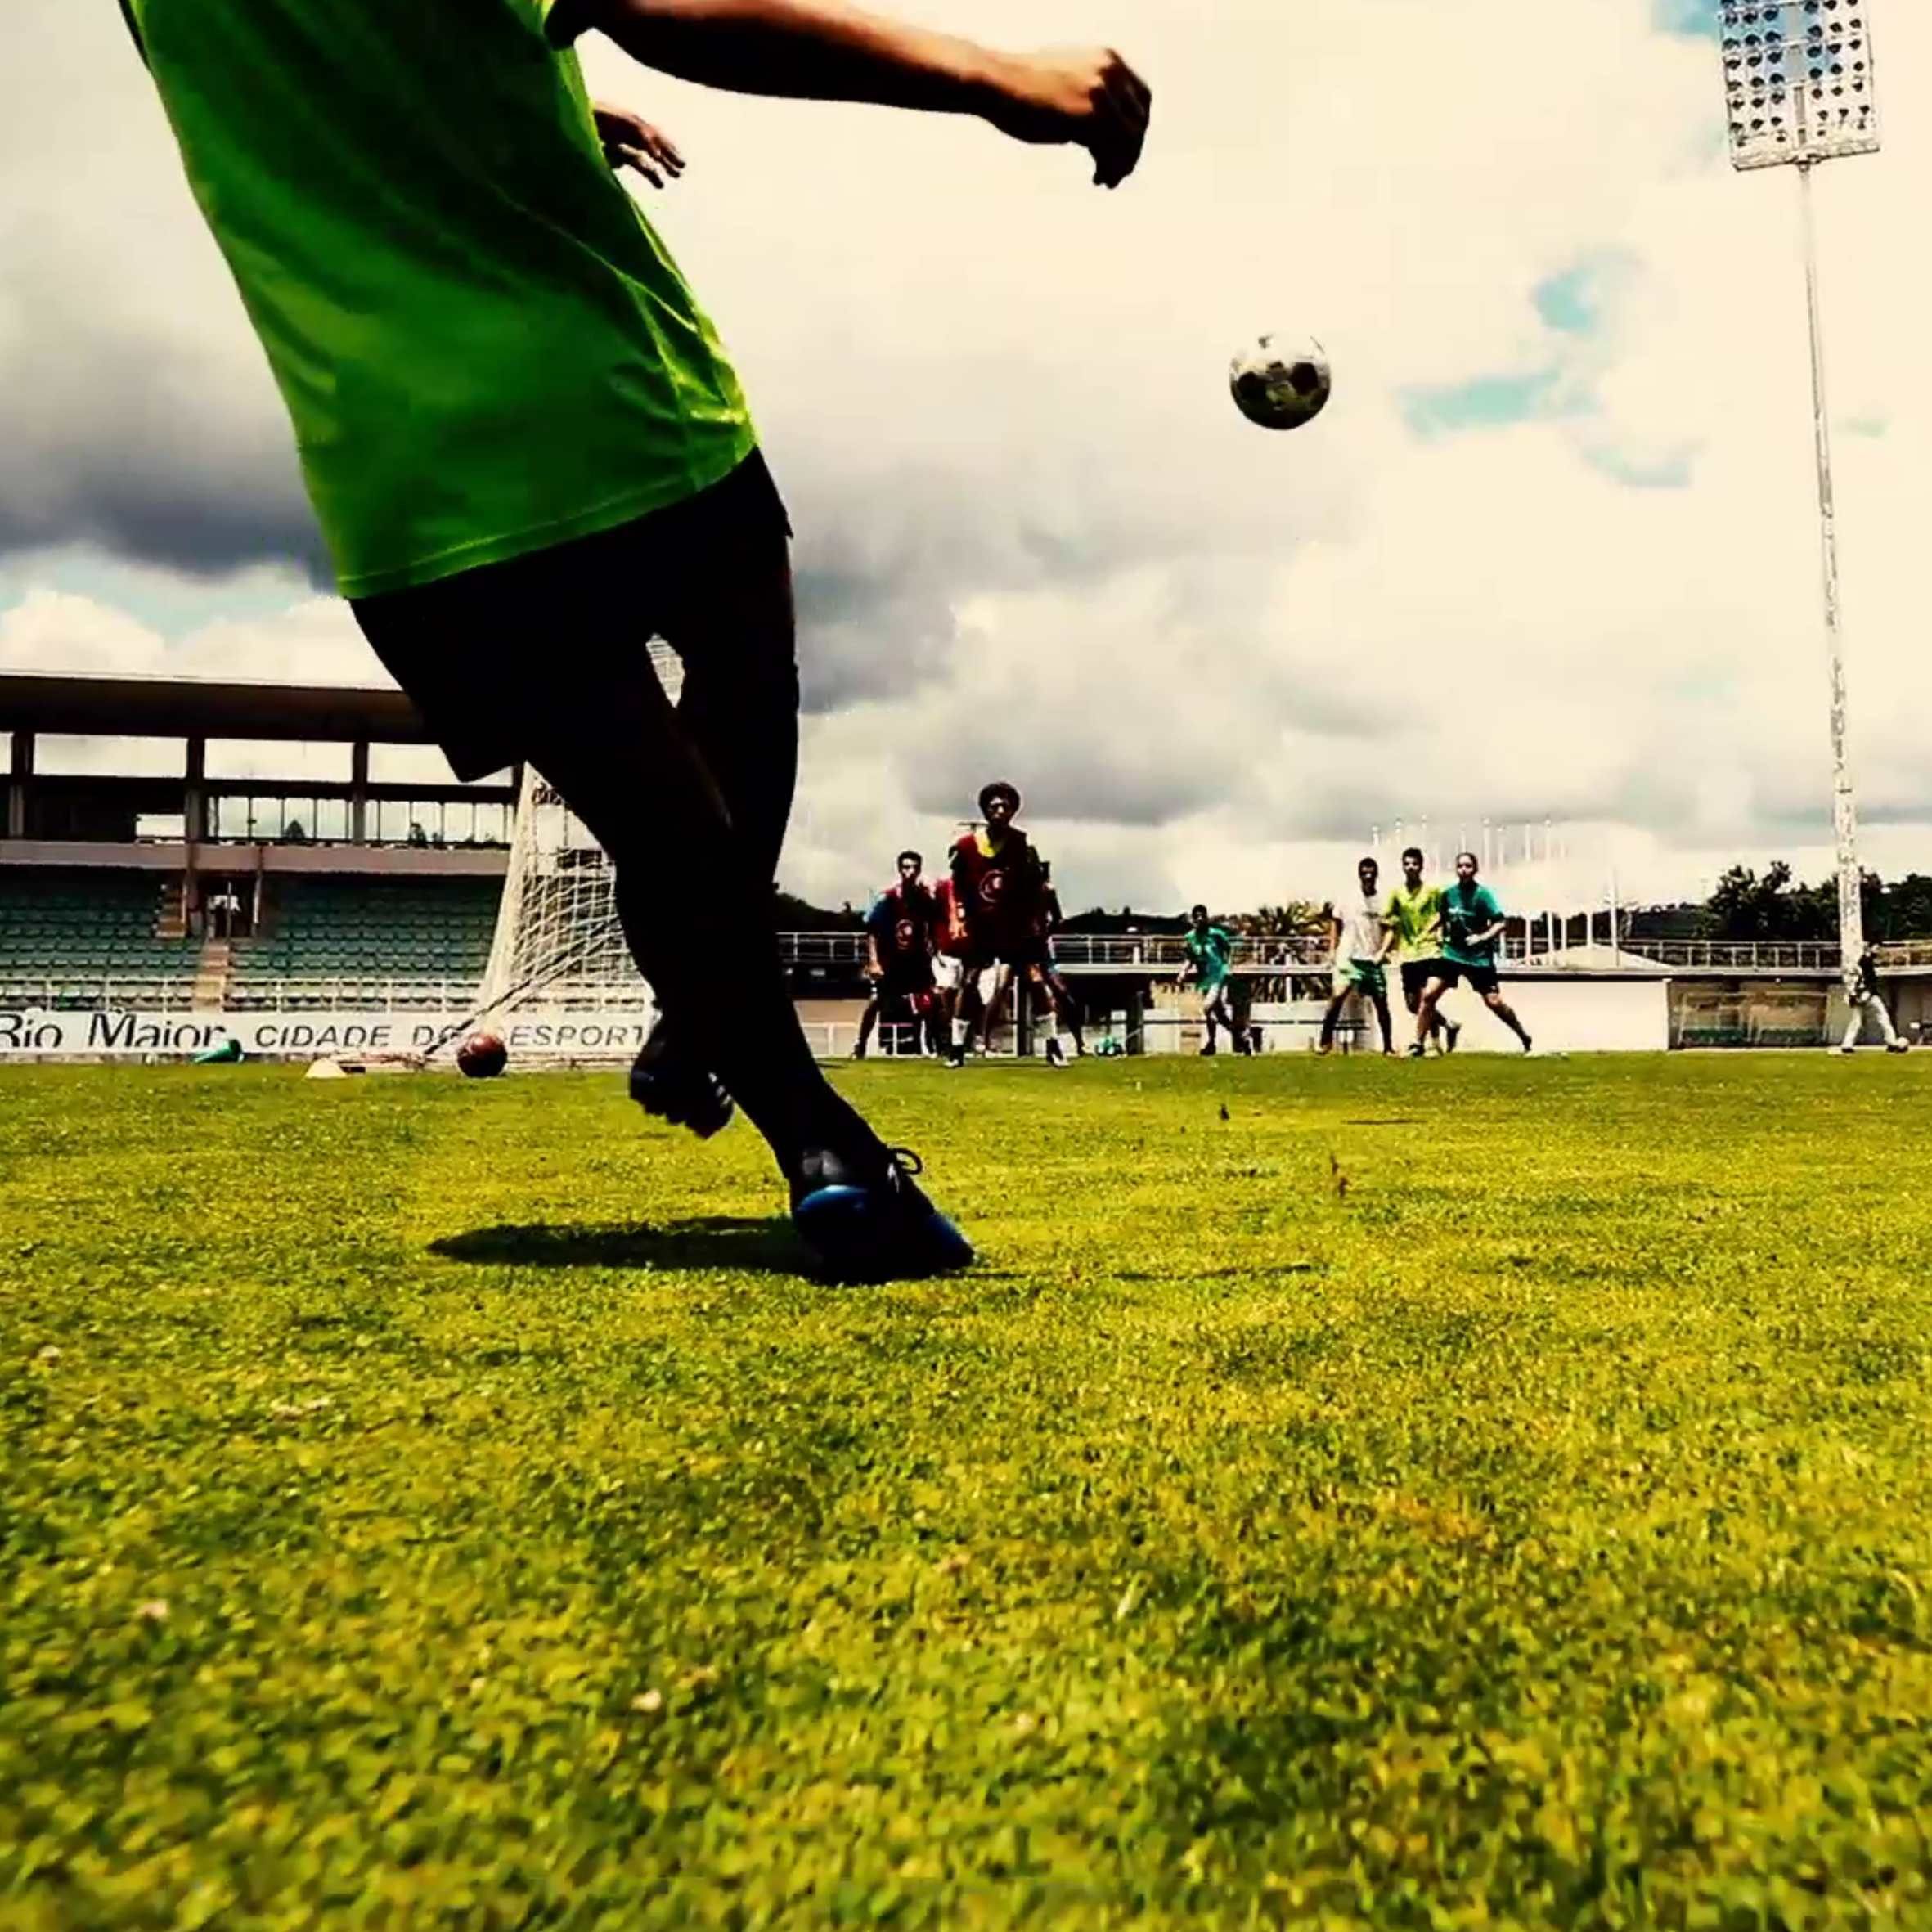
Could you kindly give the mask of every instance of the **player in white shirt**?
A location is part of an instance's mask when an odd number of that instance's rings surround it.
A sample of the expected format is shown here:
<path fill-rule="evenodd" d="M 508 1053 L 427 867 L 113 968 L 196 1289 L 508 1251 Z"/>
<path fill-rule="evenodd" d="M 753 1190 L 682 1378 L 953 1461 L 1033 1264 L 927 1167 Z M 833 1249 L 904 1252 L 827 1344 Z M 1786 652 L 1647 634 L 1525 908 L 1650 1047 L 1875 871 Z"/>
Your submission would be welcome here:
<path fill-rule="evenodd" d="M 1341 895 L 1329 907 L 1333 954 L 1331 998 L 1323 1018 L 1317 1051 L 1331 1052 L 1337 1022 L 1349 997 L 1358 996 L 1371 1004 L 1376 1015 L 1385 1056 L 1395 1053 L 1384 961 L 1394 938 L 1379 887 L 1379 865 L 1373 857 L 1364 857 L 1358 865 L 1356 888 Z"/>
<path fill-rule="evenodd" d="M 1839 1050 L 1848 1055 L 1857 1048 L 1868 1022 L 1876 1028 L 1888 1052 L 1902 1053 L 1908 1050 L 1907 1044 L 1898 1036 L 1884 995 L 1875 949 L 1865 946 L 1847 985 L 1851 1011 Z"/>

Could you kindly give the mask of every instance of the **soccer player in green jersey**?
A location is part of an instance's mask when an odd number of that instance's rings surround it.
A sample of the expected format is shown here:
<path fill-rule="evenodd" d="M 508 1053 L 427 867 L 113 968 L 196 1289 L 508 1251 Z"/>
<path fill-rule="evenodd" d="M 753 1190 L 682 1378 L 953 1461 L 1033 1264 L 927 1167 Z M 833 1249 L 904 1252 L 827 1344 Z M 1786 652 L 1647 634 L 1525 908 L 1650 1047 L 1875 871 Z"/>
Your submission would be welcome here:
<path fill-rule="evenodd" d="M 1423 995 L 1418 1016 L 1417 1038 L 1409 1052 L 1419 1058 L 1441 994 L 1458 984 L 1467 984 L 1517 1037 L 1525 1052 L 1531 1050 L 1531 1036 L 1500 992 L 1496 961 L 1498 946 L 1507 927 L 1504 914 L 1494 894 L 1477 880 L 1478 862 L 1474 854 L 1465 851 L 1456 859 L 1457 879 L 1444 893 L 1442 959 Z"/>
<path fill-rule="evenodd" d="M 1237 1054 L 1245 1055 L 1251 1050 L 1249 1040 L 1233 1015 L 1232 959 L 1235 936 L 1225 928 L 1211 921 L 1206 905 L 1196 905 L 1190 910 L 1188 928 L 1182 940 L 1187 959 L 1177 983 L 1194 985 L 1202 998 L 1206 1039 L 1201 1051 L 1205 1057 L 1217 1053 L 1216 1026 L 1226 1028 Z"/>
<path fill-rule="evenodd" d="M 631 1081 L 651 1110 L 714 1132 L 735 1102 L 766 1138 L 789 1187 L 795 1224 L 822 1260 L 852 1276 L 928 1274 L 971 1259 L 966 1242 L 910 1181 L 917 1161 L 885 1147 L 821 1076 L 794 1012 L 777 948 L 772 885 L 795 787 L 798 698 L 788 522 L 730 357 L 654 229 L 613 174 L 613 164 L 675 171 L 675 152 L 635 116 L 589 100 L 574 43 L 595 31 L 647 67 L 725 89 L 978 117 L 1015 141 L 1084 148 L 1099 186 L 1117 187 L 1138 165 L 1149 117 L 1149 90 L 1110 50 L 1016 56 L 824 0 L 120 0 L 175 135 L 188 180 L 263 346 L 293 423 L 307 487 L 345 595 L 375 652 L 416 705 L 461 780 L 527 762 L 564 798 L 611 857 L 627 940 L 664 1017 Z M 654 633 L 677 650 L 685 676 L 674 709 L 645 648 Z M 712 907 L 711 946 L 685 944 L 681 910 Z"/>
<path fill-rule="evenodd" d="M 1442 959 L 1443 888 L 1423 881 L 1424 855 L 1413 845 L 1402 853 L 1403 882 L 1391 892 L 1384 912 L 1384 923 L 1393 934 L 1405 1006 L 1412 1016 L 1418 1016 L 1422 997 Z M 1431 1018 L 1430 1033 L 1444 1053 L 1454 1051 L 1461 1027 L 1436 1013 Z"/>

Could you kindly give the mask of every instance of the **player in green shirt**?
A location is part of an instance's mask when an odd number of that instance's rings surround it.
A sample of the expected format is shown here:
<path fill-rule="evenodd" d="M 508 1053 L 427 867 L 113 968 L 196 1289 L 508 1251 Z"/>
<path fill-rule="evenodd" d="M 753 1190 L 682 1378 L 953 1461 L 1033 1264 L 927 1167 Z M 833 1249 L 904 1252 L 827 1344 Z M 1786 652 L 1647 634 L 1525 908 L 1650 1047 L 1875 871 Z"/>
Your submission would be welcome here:
<path fill-rule="evenodd" d="M 971 1259 L 967 1243 L 815 1067 L 777 954 L 772 885 L 795 787 L 798 699 L 788 521 L 729 357 L 658 235 L 613 173 L 613 163 L 675 170 L 675 151 L 632 114 L 591 102 L 574 44 L 594 30 L 645 65 L 719 88 L 977 116 L 1017 141 L 1085 148 L 1097 184 L 1114 188 L 1135 168 L 1148 125 L 1149 91 L 1111 51 L 1020 56 L 815 0 L 120 0 L 176 137 L 188 181 L 258 335 L 291 419 L 308 493 L 349 602 L 375 652 L 416 703 L 461 779 L 528 762 L 563 796 L 611 856 L 626 937 L 664 1018 L 632 1076 L 632 1092 L 653 1112 L 715 1132 L 736 1102 L 767 1139 L 789 1188 L 795 1223 L 824 1263 L 852 1277 L 928 1274 Z M 645 645 L 657 634 L 677 650 L 685 675 L 675 710 L 654 675 Z M 711 945 L 691 948 L 681 929 L 689 906 L 711 908 Z"/>
<path fill-rule="evenodd" d="M 1467 984 L 1517 1037 L 1525 1052 L 1531 1050 L 1531 1037 L 1500 992 L 1496 961 L 1498 946 L 1507 927 L 1504 914 L 1494 894 L 1477 880 L 1478 860 L 1467 851 L 1457 856 L 1457 880 L 1444 892 L 1442 911 L 1442 957 L 1424 993 L 1418 1013 L 1417 1037 L 1409 1053 L 1420 1058 L 1441 994 L 1459 984 Z"/>
<path fill-rule="evenodd" d="M 1237 1054 L 1242 1056 L 1251 1051 L 1249 1040 L 1234 1016 L 1233 1001 L 1234 982 L 1231 964 L 1236 937 L 1227 928 L 1211 921 L 1205 904 L 1191 908 L 1188 928 L 1182 939 L 1187 962 L 1179 978 L 1179 984 L 1193 983 L 1202 998 L 1206 1039 L 1201 1051 L 1204 1056 L 1216 1054 L 1216 1026 L 1225 1027 Z"/>
<path fill-rule="evenodd" d="M 1402 853 L 1403 882 L 1388 895 L 1383 921 L 1393 935 L 1405 1006 L 1411 1015 L 1418 1015 L 1424 993 L 1442 958 L 1443 888 L 1423 880 L 1425 860 L 1420 848 L 1411 846 Z M 1442 1053 L 1454 1051 L 1461 1026 L 1436 1013 L 1432 1016 L 1430 1033 Z"/>

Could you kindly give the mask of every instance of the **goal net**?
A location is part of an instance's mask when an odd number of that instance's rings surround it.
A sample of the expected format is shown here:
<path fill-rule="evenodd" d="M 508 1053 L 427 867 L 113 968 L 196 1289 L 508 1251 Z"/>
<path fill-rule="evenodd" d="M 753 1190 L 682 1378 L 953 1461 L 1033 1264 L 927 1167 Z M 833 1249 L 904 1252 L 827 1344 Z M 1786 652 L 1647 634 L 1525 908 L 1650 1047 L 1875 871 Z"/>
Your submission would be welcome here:
<path fill-rule="evenodd" d="M 541 775 L 526 766 L 517 802 L 507 869 L 488 959 L 479 992 L 475 1024 L 503 1037 L 514 1064 L 628 1062 L 641 1043 L 655 1015 L 654 1002 L 629 954 L 617 912 L 613 866 L 587 829 Z M 654 641 L 652 658 L 668 693 L 675 699 L 681 679 L 676 654 Z"/>

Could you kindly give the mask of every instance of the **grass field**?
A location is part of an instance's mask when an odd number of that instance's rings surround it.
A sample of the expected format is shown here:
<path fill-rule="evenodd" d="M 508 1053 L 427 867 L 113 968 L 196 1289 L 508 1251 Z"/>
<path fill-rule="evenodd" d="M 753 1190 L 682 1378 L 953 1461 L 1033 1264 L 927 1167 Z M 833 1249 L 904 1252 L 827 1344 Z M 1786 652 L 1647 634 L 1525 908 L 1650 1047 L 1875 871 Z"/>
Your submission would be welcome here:
<path fill-rule="evenodd" d="M 1822 1056 L 1597 1061 L 1088 1063 L 1072 1071 L 861 1067 L 840 1078 L 928 1158 L 929 1184 L 983 1247 L 982 1267 L 943 1285 L 851 1291 L 801 1280 L 757 1143 L 740 1128 L 706 1149 L 640 1123 L 609 1076 L 305 1083 L 277 1069 L 11 1070 L 0 1087 L 0 1923 L 13 1932 L 110 1927 L 1342 1926 L 1776 1927 L 1932 1925 L 1932 1175 L 1922 1063 Z"/>

